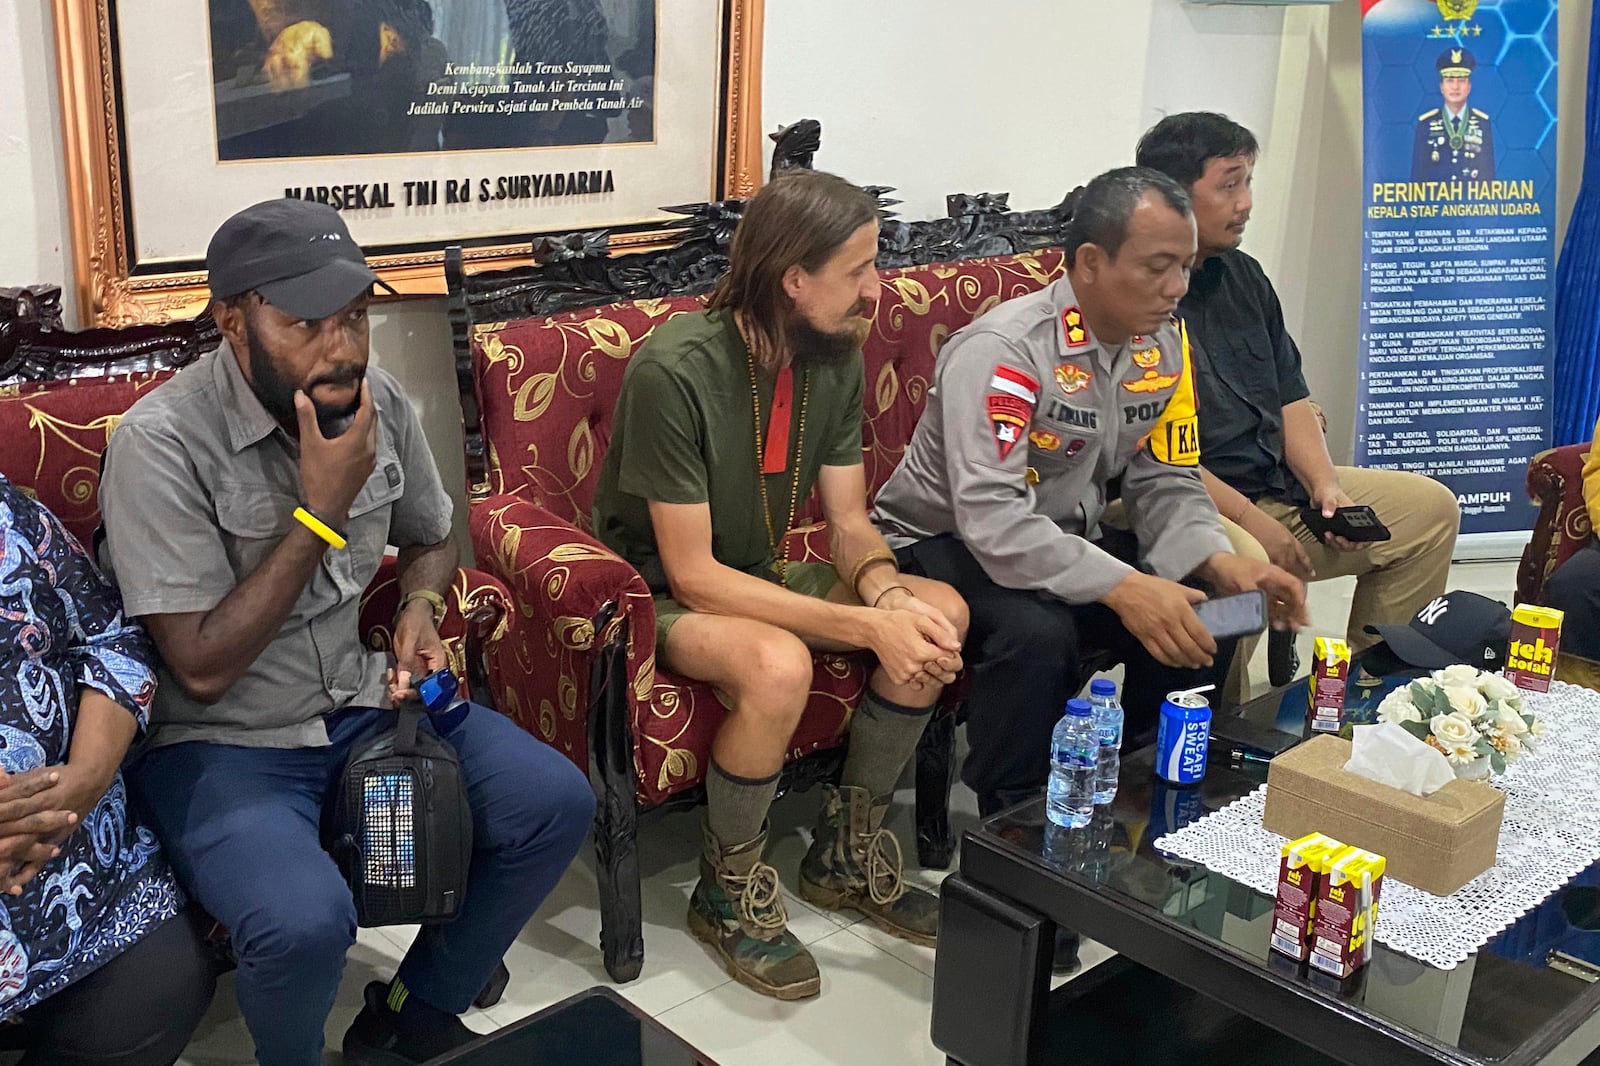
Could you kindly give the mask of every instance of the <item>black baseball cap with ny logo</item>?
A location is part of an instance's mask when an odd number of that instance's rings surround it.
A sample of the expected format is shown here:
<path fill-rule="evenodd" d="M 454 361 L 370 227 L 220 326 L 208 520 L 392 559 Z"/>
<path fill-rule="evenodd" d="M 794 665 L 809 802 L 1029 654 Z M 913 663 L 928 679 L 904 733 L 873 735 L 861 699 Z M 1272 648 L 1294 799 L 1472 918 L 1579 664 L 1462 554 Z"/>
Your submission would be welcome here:
<path fill-rule="evenodd" d="M 337 312 L 376 284 L 394 293 L 369 266 L 338 212 L 328 205 L 284 197 L 255 204 L 233 215 L 220 226 L 209 243 L 206 258 L 210 290 L 215 299 L 226 299 L 254 290 L 269 304 L 298 319 L 320 319 Z"/>
<path fill-rule="evenodd" d="M 1380 636 L 1394 655 L 1409 665 L 1426 669 L 1439 669 L 1459 663 L 1490 671 L 1498 670 L 1504 664 L 1511 628 L 1510 609 L 1502 603 L 1471 592 L 1453 591 L 1436 598 L 1423 607 L 1409 624 L 1366 626 L 1364 631 Z"/>

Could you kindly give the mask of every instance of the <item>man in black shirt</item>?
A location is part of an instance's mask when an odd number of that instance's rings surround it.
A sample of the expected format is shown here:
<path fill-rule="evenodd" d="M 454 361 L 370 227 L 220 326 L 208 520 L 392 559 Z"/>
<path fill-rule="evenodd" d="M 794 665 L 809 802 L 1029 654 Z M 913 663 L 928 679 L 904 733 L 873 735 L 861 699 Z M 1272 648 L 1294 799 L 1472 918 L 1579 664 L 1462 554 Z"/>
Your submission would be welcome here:
<path fill-rule="evenodd" d="M 1258 543 L 1269 560 L 1307 580 L 1341 576 L 1358 578 L 1346 634 L 1353 653 L 1378 641 L 1368 626 L 1404 623 L 1444 590 L 1459 524 L 1459 509 L 1453 493 L 1439 482 L 1414 473 L 1335 466 L 1330 458 L 1319 414 L 1310 398 L 1297 346 L 1287 331 L 1278 297 L 1258 261 L 1238 249 L 1252 206 L 1251 181 L 1259 149 L 1251 132 L 1221 115 L 1199 112 L 1168 116 L 1144 135 L 1137 149 L 1137 164 L 1165 172 L 1185 186 L 1193 197 L 1199 249 L 1188 294 L 1179 307 L 1192 343 L 1198 389 L 1203 478 L 1219 511 Z M 1300 507 L 1313 506 L 1330 518 L 1338 507 L 1368 505 L 1393 534 L 1389 541 L 1359 545 L 1330 534 L 1320 543 L 1299 518 Z"/>

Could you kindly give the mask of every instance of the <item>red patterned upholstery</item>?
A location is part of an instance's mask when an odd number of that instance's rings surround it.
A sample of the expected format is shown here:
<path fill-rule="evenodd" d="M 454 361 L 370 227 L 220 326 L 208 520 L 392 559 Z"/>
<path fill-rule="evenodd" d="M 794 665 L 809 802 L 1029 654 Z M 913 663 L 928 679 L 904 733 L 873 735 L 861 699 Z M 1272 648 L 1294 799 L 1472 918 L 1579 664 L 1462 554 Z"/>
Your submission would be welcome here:
<path fill-rule="evenodd" d="M 875 494 L 899 463 L 925 407 L 935 358 L 949 335 L 1003 301 L 1041 289 L 1063 273 L 1063 256 L 1057 249 L 1034 253 L 917 267 L 884 273 L 880 279 L 880 295 L 871 335 L 864 348 L 866 368 L 865 457 L 869 495 Z M 810 521 L 821 516 L 814 508 L 803 516 Z"/>
<path fill-rule="evenodd" d="M 614 404 L 628 360 L 659 324 L 674 315 L 702 307 L 698 298 L 683 297 L 667 300 L 645 300 L 474 328 L 473 345 L 475 372 L 487 447 L 490 490 L 495 495 L 514 491 L 565 521 L 587 530 L 601 460 L 610 440 Z"/>
<path fill-rule="evenodd" d="M 1541 452 L 1530 460 L 1526 483 L 1528 494 L 1540 507 L 1531 539 L 1524 550 L 1518 571 L 1517 602 L 1542 604 L 1546 582 L 1558 567 L 1588 542 L 1593 533 L 1582 490 L 1582 470 L 1591 446 L 1587 443 L 1566 446 Z"/>
<path fill-rule="evenodd" d="M 99 459 L 116 424 L 135 400 L 170 376 L 170 371 L 109 377 L 90 377 L 0 389 L 0 469 L 16 485 L 38 497 L 85 546 L 90 545 L 98 520 Z M 440 631 L 459 674 L 466 681 L 466 637 L 471 627 L 489 644 L 502 634 L 510 607 L 509 593 L 499 581 L 479 571 L 463 569 Z M 399 600 L 392 564 L 387 562 L 364 595 L 361 621 L 362 639 L 372 647 L 387 647 L 390 625 Z"/>
<path fill-rule="evenodd" d="M 161 373 L 78 379 L 41 385 L 9 386 L 0 392 L 0 451 L 0 467 L 13 484 L 31 493 L 53 512 L 83 545 L 89 545 L 98 522 L 99 460 L 114 427 L 131 404 L 171 374 Z"/>
<path fill-rule="evenodd" d="M 712 738 L 726 711 L 714 690 L 656 668 L 653 609 L 647 589 L 632 568 L 589 536 L 592 496 L 626 362 L 662 320 L 701 306 L 693 297 L 610 305 L 542 318 L 474 326 L 471 339 L 479 404 L 487 447 L 489 497 L 472 503 L 471 529 L 478 560 L 513 590 L 520 614 L 492 658 L 490 675 L 500 707 L 587 769 L 588 680 L 601 650 L 626 623 L 626 669 L 639 800 L 652 806 L 703 781 Z M 1004 299 L 1038 290 L 1062 272 L 1061 253 L 1051 251 L 884 272 L 871 336 L 864 347 L 867 381 L 864 444 L 869 489 L 875 493 L 898 463 L 924 406 L 936 354 L 948 335 Z M 791 745 L 791 758 L 842 743 L 852 709 L 864 691 L 869 658 L 818 655 L 809 705 Z M 814 500 L 807 503 L 785 547 L 790 558 L 827 559 L 827 537 Z M 618 609 L 598 634 L 594 621 L 609 602 Z"/>

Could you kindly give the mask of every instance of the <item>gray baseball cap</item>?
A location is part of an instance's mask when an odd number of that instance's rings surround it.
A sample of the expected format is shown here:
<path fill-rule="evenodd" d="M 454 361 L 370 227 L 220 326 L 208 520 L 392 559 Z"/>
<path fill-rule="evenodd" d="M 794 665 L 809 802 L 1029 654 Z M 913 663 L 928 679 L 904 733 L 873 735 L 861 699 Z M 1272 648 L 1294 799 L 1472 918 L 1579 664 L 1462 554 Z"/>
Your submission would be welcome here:
<path fill-rule="evenodd" d="M 328 205 L 289 198 L 262 201 L 235 214 L 222 224 L 209 242 L 206 258 L 210 290 L 215 299 L 227 299 L 253 290 L 274 307 L 298 319 L 320 319 L 337 312 L 376 284 L 394 293 L 369 266 L 338 212 Z"/>

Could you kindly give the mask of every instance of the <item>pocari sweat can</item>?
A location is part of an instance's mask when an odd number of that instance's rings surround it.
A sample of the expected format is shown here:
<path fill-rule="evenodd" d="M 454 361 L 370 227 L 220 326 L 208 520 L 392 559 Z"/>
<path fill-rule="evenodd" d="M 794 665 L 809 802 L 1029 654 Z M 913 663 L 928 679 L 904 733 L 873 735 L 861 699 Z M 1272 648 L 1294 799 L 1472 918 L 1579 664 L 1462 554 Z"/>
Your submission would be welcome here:
<path fill-rule="evenodd" d="M 1212 713 L 1205 695 L 1188 692 L 1169 693 L 1160 710 L 1156 750 L 1156 775 L 1171 784 L 1183 786 L 1196 784 L 1204 777 Z"/>

